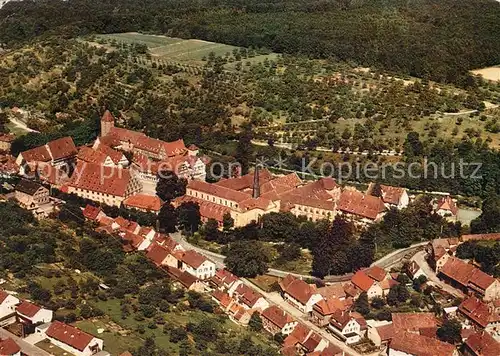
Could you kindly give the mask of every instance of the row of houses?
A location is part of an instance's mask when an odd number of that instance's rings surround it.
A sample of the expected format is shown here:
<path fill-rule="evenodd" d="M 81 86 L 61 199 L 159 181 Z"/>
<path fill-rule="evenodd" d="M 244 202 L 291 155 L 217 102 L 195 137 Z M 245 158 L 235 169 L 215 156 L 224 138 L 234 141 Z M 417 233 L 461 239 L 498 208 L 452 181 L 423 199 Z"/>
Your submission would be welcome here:
<path fill-rule="evenodd" d="M 18 324 L 20 327 L 20 336 L 24 338 L 32 333 L 39 335 L 39 340 L 49 340 L 51 344 L 56 345 L 72 355 L 79 356 L 90 356 L 101 352 L 101 356 L 110 354 L 102 351 L 104 341 L 73 326 L 65 324 L 59 321 L 52 321 L 54 314 L 52 310 L 46 309 L 26 300 L 20 300 L 14 295 L 3 290 L 0 290 L 0 327 L 5 327 L 12 324 Z M 21 348 L 11 339 L 0 340 L 0 355 L 21 355 Z"/>

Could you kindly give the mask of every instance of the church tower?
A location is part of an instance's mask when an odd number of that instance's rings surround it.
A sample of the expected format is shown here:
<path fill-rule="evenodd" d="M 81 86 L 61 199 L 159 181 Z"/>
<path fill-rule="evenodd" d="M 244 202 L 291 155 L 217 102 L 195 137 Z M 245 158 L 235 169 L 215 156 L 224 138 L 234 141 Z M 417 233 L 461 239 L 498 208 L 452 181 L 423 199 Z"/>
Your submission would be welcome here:
<path fill-rule="evenodd" d="M 107 110 L 104 114 L 101 119 L 101 137 L 104 137 L 109 135 L 111 131 L 114 126 L 114 120 L 115 120 L 113 116 L 109 110 Z"/>

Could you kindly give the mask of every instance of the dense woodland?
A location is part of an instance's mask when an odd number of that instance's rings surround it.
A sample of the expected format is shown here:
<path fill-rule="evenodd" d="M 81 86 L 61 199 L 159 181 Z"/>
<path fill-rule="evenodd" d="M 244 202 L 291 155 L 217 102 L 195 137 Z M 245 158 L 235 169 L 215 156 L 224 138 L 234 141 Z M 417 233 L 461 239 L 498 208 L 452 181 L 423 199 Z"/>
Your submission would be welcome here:
<path fill-rule="evenodd" d="M 68 37 L 91 33 L 104 33 L 138 31 L 148 31 L 186 38 L 197 38 L 247 47 L 266 47 L 281 53 L 304 54 L 318 58 L 334 58 L 441 81 L 467 83 L 467 70 L 500 63 L 500 22 L 500 8 L 494 0 L 469 1 L 451 0 L 430 0 L 414 1 L 392 0 L 332 0 L 328 1 L 238 0 L 199 1 L 163 0 L 93 0 L 11 2 L 0 11 L 0 40 L 8 45 L 17 44 L 41 35 L 60 34 Z"/>

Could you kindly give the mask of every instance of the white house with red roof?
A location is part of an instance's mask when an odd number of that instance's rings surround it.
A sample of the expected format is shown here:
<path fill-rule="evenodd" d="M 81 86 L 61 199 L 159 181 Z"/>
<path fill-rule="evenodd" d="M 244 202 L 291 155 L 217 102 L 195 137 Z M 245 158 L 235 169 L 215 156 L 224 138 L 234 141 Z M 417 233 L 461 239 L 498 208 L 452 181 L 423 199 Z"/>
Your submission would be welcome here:
<path fill-rule="evenodd" d="M 351 279 L 351 284 L 355 286 L 359 293 L 366 292 L 368 297 L 368 299 L 372 299 L 376 297 L 383 297 L 383 289 L 380 282 L 368 276 L 364 271 L 360 270 L 353 275 Z"/>
<path fill-rule="evenodd" d="M 150 212 L 156 214 L 158 214 L 163 204 L 163 202 L 159 197 L 155 195 L 155 196 L 137 193 L 126 198 L 123 202 L 124 207 L 130 209 L 135 209 L 144 212 Z"/>
<path fill-rule="evenodd" d="M 273 335 L 280 333 L 284 335 L 289 335 L 294 329 L 297 326 L 298 322 L 289 314 L 275 305 L 269 307 L 262 312 L 261 317 L 263 325 L 263 328 Z"/>
<path fill-rule="evenodd" d="M 437 214 L 438 214 L 444 217 L 453 217 L 453 218 L 457 216 L 459 210 L 454 200 L 449 195 L 438 199 L 435 210 Z"/>
<path fill-rule="evenodd" d="M 381 198 L 366 194 L 353 189 L 346 189 L 341 193 L 337 206 L 337 210 L 343 215 L 354 220 L 356 222 L 363 224 L 367 224 L 380 221 L 387 211 L 385 204 Z"/>
<path fill-rule="evenodd" d="M 21 349 L 17 343 L 11 338 L 8 338 L 4 339 L 0 338 L 0 355 L 5 356 L 21 356 Z"/>
<path fill-rule="evenodd" d="M 49 326 L 43 325 L 37 328 L 36 331 L 49 339 L 51 343 L 59 347 L 73 355 L 80 356 L 90 356 L 95 354 L 102 350 L 103 350 L 103 340 L 95 337 L 73 326 L 57 321 L 53 321 Z"/>
<path fill-rule="evenodd" d="M 304 313 L 311 313 L 315 304 L 324 298 L 317 290 L 316 286 L 308 284 L 304 281 L 289 274 L 284 279 L 279 282 L 284 299 L 293 305 L 298 309 Z"/>
<path fill-rule="evenodd" d="M 246 285 L 240 280 L 238 280 L 229 291 L 229 295 L 238 301 L 244 308 L 248 309 L 263 310 L 269 307 L 269 302 L 265 299 L 263 295 L 255 291 L 251 288 Z"/>
<path fill-rule="evenodd" d="M 423 355 L 442 356 L 457 356 L 459 355 L 458 351 L 454 345 L 441 341 L 435 338 L 404 331 L 397 331 L 389 344 L 388 355 L 391 356 L 419 356 Z"/>
<path fill-rule="evenodd" d="M 16 311 L 19 321 L 29 324 L 46 323 L 52 321 L 53 317 L 53 311 L 41 307 L 26 300 L 21 302 L 22 303 L 16 306 Z"/>
<path fill-rule="evenodd" d="M 213 287 L 219 290 L 224 291 L 222 290 L 229 291 L 234 284 L 239 281 L 239 278 L 227 270 L 225 269 L 218 269 L 213 277 L 209 281 Z"/>
<path fill-rule="evenodd" d="M 188 250 L 183 253 L 180 259 L 182 264 L 180 269 L 189 273 L 202 280 L 209 279 L 215 275 L 216 271 L 216 264 L 204 256 L 193 250 Z"/>
<path fill-rule="evenodd" d="M 11 315 L 15 313 L 16 305 L 19 304 L 20 300 L 16 297 L 14 295 L 10 294 L 3 290 L 0 290 L 0 322 L 1 324 L 1 319 L 9 315 Z"/>
<path fill-rule="evenodd" d="M 389 208 L 394 207 L 398 209 L 402 209 L 407 207 L 409 203 L 409 196 L 405 188 L 389 186 L 380 184 L 380 197 L 388 209 Z M 366 192 L 366 194 L 372 195 L 373 190 L 377 183 L 370 183 L 370 184 Z"/>
<path fill-rule="evenodd" d="M 338 310 L 332 314 L 328 328 L 331 331 L 339 338 L 347 344 L 351 344 L 359 342 L 363 338 L 366 333 L 367 329 L 367 325 L 366 321 L 360 313 L 354 312 L 349 312 Z"/>

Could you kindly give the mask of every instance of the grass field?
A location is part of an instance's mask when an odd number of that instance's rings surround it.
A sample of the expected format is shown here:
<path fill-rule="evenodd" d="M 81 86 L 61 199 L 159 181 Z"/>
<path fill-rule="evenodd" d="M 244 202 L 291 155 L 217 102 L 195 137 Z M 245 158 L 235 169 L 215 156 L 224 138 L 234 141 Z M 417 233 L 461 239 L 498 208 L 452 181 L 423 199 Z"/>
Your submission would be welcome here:
<path fill-rule="evenodd" d="M 482 76 L 484 79 L 492 81 L 500 82 L 500 66 L 493 66 L 495 67 L 491 67 L 479 69 L 471 71 L 473 74 Z"/>
<path fill-rule="evenodd" d="M 194 39 L 188 40 L 157 35 L 148 35 L 137 33 L 118 33 L 114 34 L 99 35 L 96 37 L 100 38 L 129 44 L 134 43 L 145 44 L 149 49 L 152 56 L 168 61 L 172 61 L 194 65 L 204 65 L 203 58 L 208 56 L 211 51 L 217 56 L 224 56 L 228 53 L 232 53 L 233 49 L 238 48 L 234 46 Z M 260 55 L 250 58 L 241 60 L 244 63 L 249 62 L 253 64 L 264 61 L 266 58 L 270 60 L 278 56 L 273 53 L 268 55 Z M 236 63 L 228 63 L 225 69 L 233 69 Z"/>

